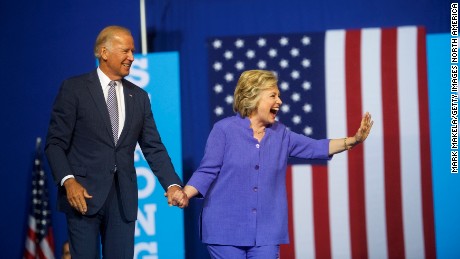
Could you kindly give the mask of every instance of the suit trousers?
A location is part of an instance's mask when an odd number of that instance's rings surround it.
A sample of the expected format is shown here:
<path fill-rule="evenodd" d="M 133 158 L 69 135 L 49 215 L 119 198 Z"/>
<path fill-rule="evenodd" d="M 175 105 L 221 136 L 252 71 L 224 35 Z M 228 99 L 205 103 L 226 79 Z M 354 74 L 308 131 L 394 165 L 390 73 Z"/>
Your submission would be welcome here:
<path fill-rule="evenodd" d="M 83 215 L 76 211 L 66 214 L 71 255 L 72 259 L 83 259 L 100 258 L 101 251 L 100 248 L 102 243 L 102 254 L 103 258 L 112 259 L 122 259 L 120 258 L 132 259 L 134 255 L 134 241 L 135 221 L 128 221 L 123 214 L 122 205 L 120 197 L 120 189 L 118 185 L 118 179 L 116 172 L 109 195 L 100 211 L 93 215 Z"/>

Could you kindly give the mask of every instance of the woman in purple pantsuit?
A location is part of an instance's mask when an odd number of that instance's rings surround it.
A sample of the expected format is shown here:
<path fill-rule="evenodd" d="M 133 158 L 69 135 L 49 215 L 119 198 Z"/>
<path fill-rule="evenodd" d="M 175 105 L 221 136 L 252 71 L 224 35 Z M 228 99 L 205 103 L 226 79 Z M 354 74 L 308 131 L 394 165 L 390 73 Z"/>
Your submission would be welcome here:
<path fill-rule="evenodd" d="M 212 258 L 260 258 L 267 259 L 279 257 L 279 244 L 288 243 L 288 221 L 285 176 L 288 157 L 295 157 L 307 159 L 331 159 L 334 154 L 347 150 L 363 142 L 370 132 L 373 122 L 369 113 L 364 115 L 357 133 L 352 137 L 337 139 L 329 139 L 315 140 L 290 131 L 282 124 L 274 120 L 282 103 L 277 85 L 277 78 L 271 71 L 251 70 L 242 73 L 235 90 L 233 108 L 237 115 L 223 119 L 215 124 L 208 138 L 204 156 L 199 167 L 194 173 L 184 189 L 189 198 L 196 196 L 205 197 L 201 219 L 201 236 L 203 243 L 208 244 L 208 250 Z"/>

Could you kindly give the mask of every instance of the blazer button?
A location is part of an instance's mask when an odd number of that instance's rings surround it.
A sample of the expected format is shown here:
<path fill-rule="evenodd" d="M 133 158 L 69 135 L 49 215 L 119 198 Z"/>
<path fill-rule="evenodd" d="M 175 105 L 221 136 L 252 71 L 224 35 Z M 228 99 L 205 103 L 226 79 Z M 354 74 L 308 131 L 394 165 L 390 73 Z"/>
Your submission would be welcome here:
<path fill-rule="evenodd" d="M 253 189 L 254 192 L 257 192 L 258 190 L 257 186 L 256 188 L 255 186 Z"/>
<path fill-rule="evenodd" d="M 256 165 L 255 168 L 255 170 L 259 170 L 259 165 Z"/>

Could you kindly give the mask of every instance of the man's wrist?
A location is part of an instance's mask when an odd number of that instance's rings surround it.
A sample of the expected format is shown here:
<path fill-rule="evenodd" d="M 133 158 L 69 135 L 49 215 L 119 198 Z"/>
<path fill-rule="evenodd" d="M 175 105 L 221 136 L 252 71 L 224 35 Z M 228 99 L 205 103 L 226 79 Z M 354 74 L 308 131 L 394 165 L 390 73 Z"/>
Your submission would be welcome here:
<path fill-rule="evenodd" d="M 182 189 L 182 186 L 178 184 L 172 184 L 170 185 L 169 185 L 167 189 L 172 188 L 170 187 L 176 186 Z"/>
<path fill-rule="evenodd" d="M 75 178 L 74 175 L 68 175 L 63 178 L 62 179 L 60 183 L 61 186 L 64 186 L 64 182 L 69 179 L 74 178 Z"/>

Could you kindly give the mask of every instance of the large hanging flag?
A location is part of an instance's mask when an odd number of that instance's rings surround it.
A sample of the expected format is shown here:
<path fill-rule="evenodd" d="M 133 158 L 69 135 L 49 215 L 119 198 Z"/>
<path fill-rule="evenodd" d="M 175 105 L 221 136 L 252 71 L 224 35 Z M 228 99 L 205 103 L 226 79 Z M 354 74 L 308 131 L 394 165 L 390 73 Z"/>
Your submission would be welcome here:
<path fill-rule="evenodd" d="M 25 245 L 24 258 L 27 259 L 55 259 L 54 252 L 55 248 L 51 220 L 51 213 L 48 194 L 46 175 L 43 169 L 42 164 L 41 139 L 38 137 L 36 147 L 34 165 L 32 175 L 32 184 L 31 203 L 28 222 L 28 227 Z"/>
<path fill-rule="evenodd" d="M 293 161 L 286 171 L 290 220 L 289 224 L 290 244 L 281 247 L 281 258 L 436 258 L 435 244 L 427 85 L 425 31 L 421 27 L 408 26 L 393 28 L 376 28 L 349 30 L 332 30 L 321 33 L 313 33 L 212 38 L 209 42 L 209 84 L 211 95 L 210 102 L 213 122 L 232 114 L 233 90 L 242 71 L 252 69 L 273 70 L 278 76 L 278 83 L 283 103 L 277 119 L 295 132 L 314 138 L 341 138 L 355 134 L 363 114 L 368 110 L 372 115 L 374 124 L 371 134 L 364 144 L 349 151 L 337 155 L 327 164 L 313 164 L 308 161 Z"/>

